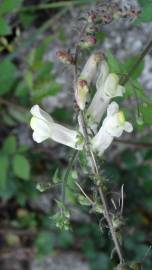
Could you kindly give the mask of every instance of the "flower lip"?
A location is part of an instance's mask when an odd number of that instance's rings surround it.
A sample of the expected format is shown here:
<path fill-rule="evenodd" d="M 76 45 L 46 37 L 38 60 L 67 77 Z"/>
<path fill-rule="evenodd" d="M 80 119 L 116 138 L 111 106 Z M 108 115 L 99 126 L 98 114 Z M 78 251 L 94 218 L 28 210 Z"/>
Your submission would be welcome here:
<path fill-rule="evenodd" d="M 123 125 L 125 122 L 125 117 L 123 112 L 121 111 L 120 111 L 117 113 L 118 121 L 120 124 L 121 125 Z"/>
<path fill-rule="evenodd" d="M 49 122 L 54 122 L 52 117 L 47 113 L 39 107 L 40 106 L 36 104 L 36 105 L 33 106 L 30 111 L 33 116 L 42 120 L 46 122 L 48 121 Z"/>
<path fill-rule="evenodd" d="M 119 105 L 115 102 L 113 102 L 108 106 L 107 111 L 107 115 L 103 122 L 101 127 L 98 132 L 94 137 L 92 140 L 92 144 L 93 150 L 98 152 L 98 155 L 102 155 L 107 148 L 109 147 L 112 142 L 114 138 L 117 138 L 121 136 L 123 132 L 124 131 L 128 132 L 132 132 L 133 131 L 133 127 L 131 123 L 127 122 L 125 119 L 124 113 L 121 111 L 119 111 Z"/>

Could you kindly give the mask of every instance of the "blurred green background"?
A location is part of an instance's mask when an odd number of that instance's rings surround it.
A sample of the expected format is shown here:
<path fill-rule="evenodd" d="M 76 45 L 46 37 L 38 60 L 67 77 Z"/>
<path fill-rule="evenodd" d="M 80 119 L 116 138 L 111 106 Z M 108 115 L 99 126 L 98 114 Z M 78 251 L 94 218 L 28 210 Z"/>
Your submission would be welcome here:
<path fill-rule="evenodd" d="M 71 231 L 59 231 L 55 226 L 51 217 L 57 212 L 56 200 L 60 198 L 61 187 L 59 183 L 67 167 L 71 151 L 65 147 L 52 142 L 37 144 L 32 141 L 32 132 L 29 127 L 30 115 L 30 109 L 33 104 L 38 104 L 45 109 L 58 121 L 67 124 L 74 125 L 72 83 L 70 75 L 70 69 L 59 63 L 54 55 L 58 48 L 73 48 L 77 33 L 75 27 L 75 23 L 80 14 L 90 9 L 97 3 L 101 4 L 101 1 L 81 1 L 1 0 L 0 5 L 0 138 L 0 258 L 1 270 L 13 270 L 21 269 L 44 270 L 77 269 L 108 270 L 113 269 L 113 262 L 109 258 L 112 247 L 110 236 L 105 228 L 102 233 L 99 227 L 100 216 L 89 212 L 86 206 L 81 207 L 77 200 L 77 192 L 73 193 L 74 182 L 80 172 L 84 184 L 88 179 L 85 169 L 81 170 L 80 166 L 74 166 L 68 178 L 70 188 L 66 190 L 67 199 L 71 213 Z M 151 92 L 145 90 L 146 85 L 141 84 L 140 77 L 146 75 L 143 61 L 126 87 L 126 94 L 124 104 L 124 110 L 128 118 L 134 123 L 135 129 L 134 134 L 120 142 L 116 142 L 107 153 L 103 166 L 104 174 L 109 180 L 109 186 L 113 186 L 116 192 L 124 183 L 125 193 L 123 239 L 127 260 L 142 260 L 152 242 L 152 143 L 151 138 L 152 108 L 150 100 Z M 142 11 L 138 19 L 126 23 L 124 27 L 126 31 L 143 35 L 143 24 L 148 28 L 144 38 L 149 37 L 152 26 L 152 0 L 146 1 L 140 0 L 139 3 Z M 119 73 L 127 73 L 138 56 L 139 52 L 128 56 L 128 51 L 121 63 L 116 59 L 114 50 L 110 47 L 103 46 L 112 71 Z M 97 48 L 101 47 L 112 32 L 117 30 L 117 25 L 124 31 L 122 22 L 117 21 L 116 25 L 110 24 L 97 35 Z M 151 270 L 152 265 L 152 256 L 151 251 L 144 262 L 143 269 Z M 62 258 L 59 266 L 53 261 L 46 262 L 48 258 Z M 72 259 L 67 264 L 67 256 Z M 121 49 L 119 43 L 117 50 Z M 137 93 L 133 95 L 132 89 Z M 122 36 L 120 31 L 117 36 Z M 150 72 L 152 77 L 152 65 Z"/>

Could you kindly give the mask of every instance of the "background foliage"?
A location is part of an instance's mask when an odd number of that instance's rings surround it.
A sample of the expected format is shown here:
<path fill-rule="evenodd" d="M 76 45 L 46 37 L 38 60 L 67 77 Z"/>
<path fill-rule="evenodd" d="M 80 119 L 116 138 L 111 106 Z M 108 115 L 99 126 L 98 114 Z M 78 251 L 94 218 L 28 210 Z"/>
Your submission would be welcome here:
<path fill-rule="evenodd" d="M 0 233 L 0 248 L 3 255 L 15 247 L 21 249 L 30 249 L 30 253 L 40 257 L 47 254 L 51 254 L 56 250 L 63 250 L 67 252 L 72 249 L 82 253 L 88 259 L 91 269 L 97 270 L 101 269 L 110 270 L 113 266 L 109 259 L 109 254 L 111 249 L 110 238 L 108 241 L 106 229 L 101 235 L 98 224 L 100 218 L 92 213 L 88 222 L 87 206 L 80 207 L 77 197 L 77 192 L 74 182 L 78 175 L 77 168 L 73 168 L 68 179 L 68 187 L 66 191 L 67 201 L 79 209 L 80 213 L 87 216 L 85 223 L 81 218 L 76 221 L 73 217 L 71 221 L 72 230 L 59 232 L 52 221 L 52 217 L 56 212 L 54 201 L 60 196 L 57 187 L 60 183 L 68 163 L 68 156 L 72 154 L 63 147 L 52 143 L 39 146 L 32 142 L 29 126 L 30 115 L 29 110 L 34 103 L 43 104 L 44 99 L 51 96 L 55 96 L 62 92 L 62 87 L 60 82 L 56 80 L 57 71 L 56 64 L 46 56 L 55 47 L 54 40 L 58 40 L 67 45 L 67 33 L 60 23 L 60 18 L 69 15 L 70 8 L 85 8 L 85 2 L 91 3 L 96 1 L 32 1 L 12 0 L 3 0 L 0 4 L 0 51 L 1 55 L 0 68 L 0 115 L 1 119 L 0 140 L 0 213 L 1 226 Z M 150 100 L 139 80 L 141 74 L 144 68 L 143 60 L 126 86 L 126 98 L 136 100 L 135 106 L 129 109 L 125 107 L 125 112 L 132 121 L 135 127 L 134 136 L 129 138 L 129 143 L 116 154 L 115 158 L 107 158 L 108 161 L 104 161 L 104 172 L 110 183 L 114 184 L 116 191 L 123 183 L 125 186 L 125 211 L 126 223 L 124 227 L 124 245 L 129 259 L 142 260 L 152 240 L 151 228 L 152 214 L 152 171 L 151 164 L 152 152 L 150 127 L 152 123 L 152 108 Z M 127 74 L 139 55 L 127 59 L 121 64 L 109 49 L 106 54 L 111 70 L 120 74 Z M 139 0 L 142 11 L 138 19 L 133 22 L 134 27 L 139 27 L 143 23 L 150 23 L 152 19 L 152 1 Z M 59 122 L 72 123 L 72 117 L 73 105 L 71 101 L 71 106 L 57 108 L 52 113 Z M 47 197 L 50 192 L 51 207 L 49 211 L 35 206 L 34 202 L 42 196 L 41 190 Z M 144 269 L 151 269 L 150 259 L 145 259 Z M 108 33 L 97 36 L 99 45 Z M 86 185 L 89 179 L 82 179 Z M 136 140 L 140 133 L 140 143 Z M 111 156 L 109 151 L 107 157 Z"/>

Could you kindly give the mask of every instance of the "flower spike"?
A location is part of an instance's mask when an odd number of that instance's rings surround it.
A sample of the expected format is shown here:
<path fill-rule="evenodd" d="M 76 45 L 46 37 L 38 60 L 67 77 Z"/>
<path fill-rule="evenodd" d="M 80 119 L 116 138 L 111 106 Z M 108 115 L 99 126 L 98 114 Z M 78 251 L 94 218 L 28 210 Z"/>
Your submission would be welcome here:
<path fill-rule="evenodd" d="M 90 126 L 94 123 L 96 123 L 96 127 L 98 125 L 111 99 L 118 96 L 123 96 L 125 89 L 123 86 L 119 85 L 119 77 L 114 73 L 109 73 L 109 69 L 108 65 L 106 61 L 102 61 L 100 67 L 100 71 L 97 79 L 96 86 L 97 90 L 90 105 L 88 109 L 87 114 L 90 120 Z"/>

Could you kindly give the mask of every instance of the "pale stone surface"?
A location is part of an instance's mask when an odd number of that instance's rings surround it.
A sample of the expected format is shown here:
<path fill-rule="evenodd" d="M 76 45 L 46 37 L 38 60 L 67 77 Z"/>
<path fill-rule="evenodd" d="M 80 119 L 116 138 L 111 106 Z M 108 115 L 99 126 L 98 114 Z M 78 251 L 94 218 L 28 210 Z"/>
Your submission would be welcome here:
<path fill-rule="evenodd" d="M 85 261 L 83 259 L 79 254 L 72 252 L 70 252 L 65 253 L 59 253 L 54 256 L 50 256 L 46 257 L 42 261 L 34 260 L 31 265 L 31 270 L 72 270 L 90 270 L 88 263 Z"/>

